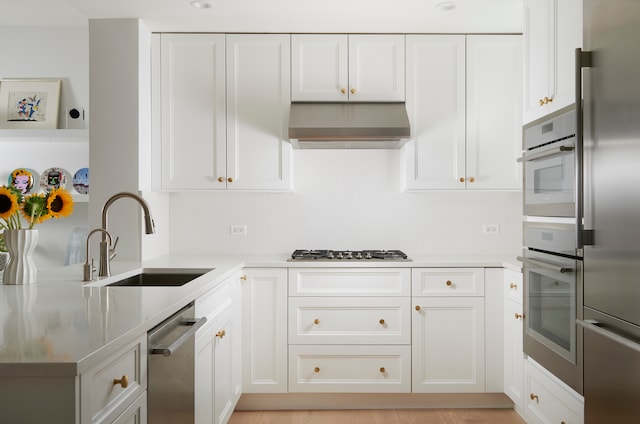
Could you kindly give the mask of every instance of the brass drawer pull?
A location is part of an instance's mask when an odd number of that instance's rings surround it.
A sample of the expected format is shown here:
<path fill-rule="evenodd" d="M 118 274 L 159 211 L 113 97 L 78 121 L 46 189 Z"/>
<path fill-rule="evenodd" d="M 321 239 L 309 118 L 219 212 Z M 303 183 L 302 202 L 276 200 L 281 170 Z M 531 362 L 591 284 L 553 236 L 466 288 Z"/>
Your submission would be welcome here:
<path fill-rule="evenodd" d="M 537 395 L 533 393 L 530 394 L 530 398 L 532 401 L 536 401 L 537 404 L 539 401 L 538 395 Z"/>
<path fill-rule="evenodd" d="M 114 379 L 113 381 L 113 385 L 118 385 L 119 383 L 123 389 L 128 387 L 128 383 L 129 384 L 127 375 L 123 375 L 120 379 Z"/>
<path fill-rule="evenodd" d="M 216 337 L 220 338 L 221 339 L 225 337 L 226 336 L 226 332 L 223 328 L 223 330 L 221 330 L 216 333 Z"/>
<path fill-rule="evenodd" d="M 385 325 L 385 321 L 384 319 L 380 319 L 379 322 L 380 325 Z"/>
<path fill-rule="evenodd" d="M 320 368 L 319 367 L 315 367 L 314 370 L 315 373 L 319 373 L 320 372 Z"/>
<path fill-rule="evenodd" d="M 517 284 L 513 283 L 512 284 L 511 282 L 509 287 L 512 289 L 517 289 Z"/>
<path fill-rule="evenodd" d="M 320 320 L 319 319 L 315 319 L 314 322 L 315 325 L 319 325 L 320 324 Z"/>
<path fill-rule="evenodd" d="M 382 367 L 379 369 L 380 373 L 385 373 L 386 371 L 387 370 L 383 367 Z"/>
<path fill-rule="evenodd" d="M 448 280 L 447 279 L 446 284 L 447 286 L 451 287 L 453 285 L 452 281 Z"/>

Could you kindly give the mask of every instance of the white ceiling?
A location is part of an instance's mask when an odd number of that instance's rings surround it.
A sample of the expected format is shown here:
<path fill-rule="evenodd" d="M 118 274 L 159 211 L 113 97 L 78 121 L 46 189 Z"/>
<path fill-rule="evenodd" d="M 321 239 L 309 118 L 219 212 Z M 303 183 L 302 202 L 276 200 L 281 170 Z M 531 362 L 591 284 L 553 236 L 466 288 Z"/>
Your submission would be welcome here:
<path fill-rule="evenodd" d="M 433 33 L 468 32 L 522 32 L 522 0 L 453 0 L 458 5 L 455 10 L 448 12 L 439 11 L 434 6 L 446 0 L 210 0 L 213 6 L 208 9 L 197 9 L 190 6 L 189 0 L 0 0 L 0 26 L 87 26 L 89 18 L 141 18 L 151 31 L 262 32 L 428 32 Z"/>

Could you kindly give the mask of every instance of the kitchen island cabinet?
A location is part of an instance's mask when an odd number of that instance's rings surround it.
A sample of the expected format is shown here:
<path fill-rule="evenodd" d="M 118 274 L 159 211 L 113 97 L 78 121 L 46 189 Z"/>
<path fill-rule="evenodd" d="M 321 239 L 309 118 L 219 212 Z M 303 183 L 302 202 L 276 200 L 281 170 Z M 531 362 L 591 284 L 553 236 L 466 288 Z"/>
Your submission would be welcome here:
<path fill-rule="evenodd" d="M 160 139 L 153 142 L 159 148 L 153 155 L 153 181 L 160 181 L 155 190 L 251 190 L 286 191 L 291 189 L 291 147 L 286 135 L 290 98 L 290 36 L 279 34 L 158 34 L 153 37 L 153 71 L 155 108 L 160 110 L 153 124 Z"/>
<path fill-rule="evenodd" d="M 521 190 L 521 168 L 516 161 L 521 152 L 521 37 L 516 35 L 407 35 L 407 107 L 412 130 L 412 139 L 406 145 L 406 190 L 462 190 L 466 189 L 497 190 Z"/>
<path fill-rule="evenodd" d="M 360 34 L 292 34 L 292 54 L 291 97 L 292 101 L 372 102 L 384 101 L 405 101 L 405 56 L 404 35 Z"/>

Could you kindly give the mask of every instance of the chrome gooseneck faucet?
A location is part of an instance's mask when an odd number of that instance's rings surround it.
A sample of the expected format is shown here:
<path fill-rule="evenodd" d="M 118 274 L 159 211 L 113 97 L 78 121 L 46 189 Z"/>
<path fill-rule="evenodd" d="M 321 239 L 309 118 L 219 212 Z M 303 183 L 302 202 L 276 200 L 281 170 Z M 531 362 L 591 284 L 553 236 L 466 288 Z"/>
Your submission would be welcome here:
<path fill-rule="evenodd" d="M 104 230 L 100 244 L 100 249 L 99 276 L 110 276 L 110 261 L 115 255 L 115 244 L 110 249 L 110 243 L 107 242 L 107 234 L 106 236 L 108 222 L 107 217 L 109 207 L 117 200 L 124 197 L 128 197 L 137 201 L 144 211 L 145 233 L 147 234 L 151 234 L 155 233 L 155 227 L 153 219 L 151 215 L 149 206 L 143 198 L 131 192 L 120 192 L 110 197 L 105 203 L 102 209 L 102 230 Z"/>

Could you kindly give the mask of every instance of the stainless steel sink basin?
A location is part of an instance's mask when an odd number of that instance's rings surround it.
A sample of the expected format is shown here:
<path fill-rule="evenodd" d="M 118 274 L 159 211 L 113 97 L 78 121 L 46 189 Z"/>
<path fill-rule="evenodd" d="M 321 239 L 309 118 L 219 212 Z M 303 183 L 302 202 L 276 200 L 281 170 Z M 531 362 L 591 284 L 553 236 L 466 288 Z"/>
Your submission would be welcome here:
<path fill-rule="evenodd" d="M 109 284 L 108 286 L 146 287 L 160 286 L 171 287 L 181 286 L 210 271 L 215 268 L 207 269 L 172 270 L 171 269 L 161 270 L 146 270 L 140 273 Z"/>

